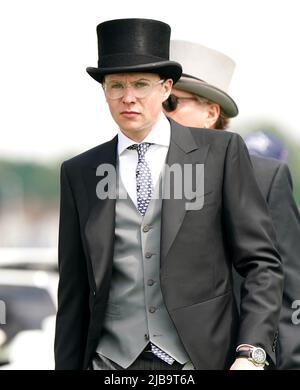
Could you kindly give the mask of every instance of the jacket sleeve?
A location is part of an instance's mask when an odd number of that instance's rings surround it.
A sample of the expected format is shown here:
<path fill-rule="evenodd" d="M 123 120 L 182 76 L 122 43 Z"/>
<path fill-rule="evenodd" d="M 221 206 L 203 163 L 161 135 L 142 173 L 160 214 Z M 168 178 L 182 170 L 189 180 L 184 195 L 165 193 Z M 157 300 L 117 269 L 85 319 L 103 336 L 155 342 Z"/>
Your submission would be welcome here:
<path fill-rule="evenodd" d="M 285 164 L 281 164 L 274 177 L 268 196 L 268 202 L 276 233 L 279 251 L 282 259 L 285 280 L 284 284 L 282 309 L 280 314 L 279 331 L 277 354 L 277 367 L 280 369 L 300 369 L 300 327 L 298 323 L 293 323 L 293 313 L 295 309 L 292 308 L 292 303 L 300 298 L 300 219 L 299 212 L 293 197 L 292 188 L 292 179 L 288 168 Z"/>
<path fill-rule="evenodd" d="M 82 369 L 85 349 L 89 317 L 88 294 L 88 282 L 85 257 L 83 251 L 81 239 L 78 214 L 76 204 L 68 177 L 65 163 L 63 163 L 61 169 L 61 188 L 58 255 L 59 265 L 58 307 L 56 322 L 55 343 L 55 369 Z"/>
<path fill-rule="evenodd" d="M 245 278 L 241 290 L 240 323 L 237 341 L 237 345 L 244 343 L 259 346 L 265 349 L 269 357 L 275 362 L 274 343 L 276 336 L 282 299 L 283 275 L 280 257 L 275 247 L 275 233 L 266 204 L 257 185 L 247 149 L 241 137 L 237 134 L 233 134 L 227 150 L 225 166 L 223 190 L 224 208 L 224 225 L 226 240 L 234 267 L 239 274 Z"/>

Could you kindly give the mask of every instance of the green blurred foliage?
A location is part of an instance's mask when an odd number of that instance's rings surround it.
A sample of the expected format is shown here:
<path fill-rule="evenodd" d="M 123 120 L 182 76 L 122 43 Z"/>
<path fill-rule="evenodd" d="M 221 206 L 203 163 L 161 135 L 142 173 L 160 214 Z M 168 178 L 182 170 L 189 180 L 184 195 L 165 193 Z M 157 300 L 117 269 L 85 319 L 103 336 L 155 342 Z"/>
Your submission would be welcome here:
<path fill-rule="evenodd" d="M 52 164 L 46 165 L 30 162 L 21 162 L 3 161 L 0 161 L 0 186 L 2 197 L 4 193 L 10 195 L 14 196 L 13 190 L 17 188 L 22 194 L 24 200 L 26 201 L 34 199 L 38 199 L 41 201 L 51 203 L 57 203 L 59 200 L 59 164 Z"/>

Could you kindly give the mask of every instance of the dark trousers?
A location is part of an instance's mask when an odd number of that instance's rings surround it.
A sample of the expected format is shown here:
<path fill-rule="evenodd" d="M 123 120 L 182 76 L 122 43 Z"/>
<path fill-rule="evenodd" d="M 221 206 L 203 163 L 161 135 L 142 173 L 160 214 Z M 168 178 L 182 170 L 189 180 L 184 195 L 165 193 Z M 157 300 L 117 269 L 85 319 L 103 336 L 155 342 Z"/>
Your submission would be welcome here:
<path fill-rule="evenodd" d="M 172 365 L 170 365 L 154 355 L 150 352 L 144 350 L 139 356 L 126 370 L 182 370 L 183 365 L 175 361 Z M 124 368 L 115 363 L 109 359 L 101 355 L 96 354 L 92 362 L 92 370 L 124 370 Z"/>

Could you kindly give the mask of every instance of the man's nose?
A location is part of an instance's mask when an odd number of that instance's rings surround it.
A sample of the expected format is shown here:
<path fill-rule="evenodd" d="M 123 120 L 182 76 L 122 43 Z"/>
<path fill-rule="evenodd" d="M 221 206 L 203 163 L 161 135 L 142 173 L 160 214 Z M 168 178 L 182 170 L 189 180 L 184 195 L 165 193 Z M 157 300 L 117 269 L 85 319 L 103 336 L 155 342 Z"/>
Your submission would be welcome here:
<path fill-rule="evenodd" d="M 124 94 L 122 100 L 125 104 L 126 103 L 136 102 L 136 97 L 134 93 L 134 89 L 130 86 L 126 86 L 124 90 Z"/>

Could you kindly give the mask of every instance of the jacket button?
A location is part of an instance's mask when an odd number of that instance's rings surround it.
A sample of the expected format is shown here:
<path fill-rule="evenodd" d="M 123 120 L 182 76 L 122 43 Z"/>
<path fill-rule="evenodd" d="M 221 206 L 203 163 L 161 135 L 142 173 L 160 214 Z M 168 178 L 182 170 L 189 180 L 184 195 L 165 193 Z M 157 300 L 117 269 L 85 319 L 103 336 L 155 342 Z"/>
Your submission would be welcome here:
<path fill-rule="evenodd" d="M 154 280 L 150 279 L 147 281 L 147 285 L 149 286 L 153 286 L 154 282 L 155 284 Z"/>
<path fill-rule="evenodd" d="M 93 290 L 93 296 L 97 295 L 96 294 L 95 290 L 94 292 Z"/>
<path fill-rule="evenodd" d="M 156 308 L 151 306 L 149 309 L 150 314 L 151 313 L 155 313 L 156 309 Z"/>
<path fill-rule="evenodd" d="M 145 225 L 143 228 L 143 232 L 145 232 L 145 233 L 149 231 L 150 230 L 150 226 L 149 225 Z"/>
<path fill-rule="evenodd" d="M 145 256 L 147 259 L 151 258 L 153 254 L 151 252 L 147 252 L 146 251 Z"/>

